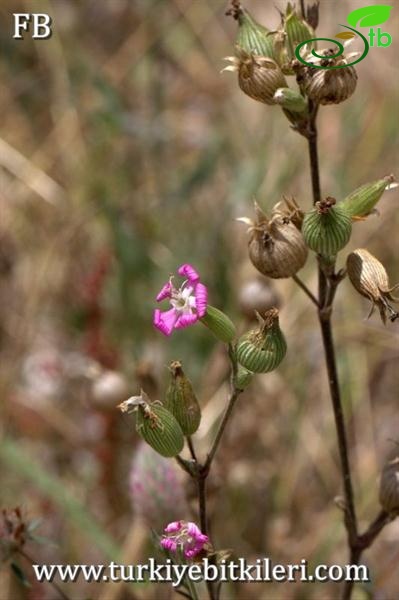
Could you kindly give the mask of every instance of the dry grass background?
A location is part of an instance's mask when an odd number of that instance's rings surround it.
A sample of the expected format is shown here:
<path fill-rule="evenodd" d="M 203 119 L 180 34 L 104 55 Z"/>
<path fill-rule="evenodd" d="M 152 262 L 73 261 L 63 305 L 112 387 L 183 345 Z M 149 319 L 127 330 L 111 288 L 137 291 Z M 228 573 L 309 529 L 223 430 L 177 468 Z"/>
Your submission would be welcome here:
<path fill-rule="evenodd" d="M 241 94 L 233 77 L 220 74 L 223 56 L 231 54 L 236 24 L 224 16 L 226 0 L 4 1 L 0 8 L 0 120 L 0 213 L 0 407 L 0 498 L 2 506 L 21 505 L 28 518 L 42 517 L 41 532 L 57 544 L 31 547 L 37 562 L 99 563 L 114 559 L 123 547 L 125 562 L 137 562 L 151 554 L 151 547 L 131 507 L 128 491 L 128 470 L 138 437 L 114 410 L 103 410 L 94 403 L 91 385 L 75 372 L 88 358 L 125 374 L 130 393 L 141 385 L 162 396 L 169 361 L 180 357 L 199 391 L 205 415 L 198 437 L 203 452 L 225 400 L 226 362 L 222 351 L 201 327 L 190 328 L 165 341 L 151 326 L 153 299 L 165 277 L 184 261 L 196 265 L 209 287 L 212 301 L 247 327 L 236 300 L 243 282 L 255 274 L 247 263 L 245 230 L 232 219 L 250 213 L 252 197 L 268 208 L 284 194 L 293 194 L 304 207 L 311 205 L 305 141 L 290 130 L 280 110 L 258 104 Z M 333 501 L 341 490 L 335 432 L 316 317 L 305 295 L 289 280 L 274 283 L 281 298 L 281 322 L 289 344 L 287 358 L 275 373 L 257 377 L 239 403 L 218 458 L 210 490 L 212 537 L 217 547 L 233 548 L 239 557 L 270 556 L 276 562 L 296 562 L 305 557 L 312 564 L 346 561 L 342 514 Z M 381 465 L 398 435 L 398 324 L 383 326 L 375 315 L 366 322 L 368 308 L 345 280 L 338 292 L 334 324 L 360 521 L 365 527 L 378 511 L 378 477 Z M 373 50 L 358 67 L 359 80 L 356 94 L 343 105 L 322 109 L 319 120 L 323 193 L 340 197 L 360 184 L 398 170 L 398 103 L 397 10 L 385 27 L 395 39 L 391 48 Z M 385 263 L 393 284 L 399 280 L 397 257 L 398 191 L 387 193 L 380 203 L 380 215 L 357 225 L 348 249 L 365 246 Z M 385 529 L 365 558 L 374 579 L 366 589 L 356 588 L 355 599 L 393 600 L 399 596 L 399 523 L 394 522 Z M 334 584 L 253 584 L 225 590 L 225 598 L 334 599 L 338 594 Z M 111 588 L 80 581 L 65 587 L 71 598 L 168 598 L 172 592 L 165 586 Z M 11 12 L 51 13 L 55 32 L 48 41 L 12 40 Z M 362 3 L 322 1 L 319 34 L 335 34 L 336 22 Z M 261 22 L 278 25 L 278 13 L 269 2 L 248 0 L 246 4 Z M 35 585 L 32 589 L 3 592 L 2 598 L 54 599 L 54 592 Z M 311 258 L 301 276 L 315 289 L 315 262 Z M 11 585 L 3 569 L 2 590 Z"/>

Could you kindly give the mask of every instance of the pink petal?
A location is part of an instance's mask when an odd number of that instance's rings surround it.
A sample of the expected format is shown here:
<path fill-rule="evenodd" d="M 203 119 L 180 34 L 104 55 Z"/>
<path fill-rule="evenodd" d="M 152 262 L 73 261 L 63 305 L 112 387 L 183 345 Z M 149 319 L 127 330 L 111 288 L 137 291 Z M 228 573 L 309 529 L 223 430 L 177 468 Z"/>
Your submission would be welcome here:
<path fill-rule="evenodd" d="M 165 538 L 161 540 L 161 546 L 165 549 L 170 551 L 175 552 L 177 548 L 177 544 L 174 540 L 167 538 Z"/>
<path fill-rule="evenodd" d="M 166 528 L 163 530 L 167 533 L 175 533 L 180 531 L 182 527 L 182 522 L 180 521 L 175 521 L 177 522 L 172 522 L 168 524 Z"/>
<path fill-rule="evenodd" d="M 193 522 L 187 522 L 187 530 L 189 535 L 196 538 L 201 535 L 202 535 L 202 533 L 198 526 Z"/>
<path fill-rule="evenodd" d="M 172 286 L 171 281 L 168 281 L 162 288 L 159 293 L 156 297 L 157 302 L 159 302 L 166 298 L 170 298 L 171 296 Z"/>
<path fill-rule="evenodd" d="M 187 327 L 195 323 L 198 319 L 199 318 L 197 314 L 182 314 L 177 320 L 175 324 L 175 329 L 183 328 Z"/>
<path fill-rule="evenodd" d="M 200 277 L 196 270 L 190 265 L 188 264 L 184 264 L 179 267 L 178 272 L 181 276 L 186 277 L 190 282 L 195 283 L 199 281 Z"/>
<path fill-rule="evenodd" d="M 176 322 L 178 318 L 178 312 L 173 308 L 163 312 L 158 309 L 154 311 L 153 319 L 153 323 L 156 328 L 161 331 L 164 335 L 169 336 L 172 332 Z"/>
<path fill-rule="evenodd" d="M 197 283 L 194 294 L 195 294 L 195 300 L 197 312 L 200 318 L 204 316 L 206 312 L 208 294 L 207 289 L 205 285 L 201 283 Z"/>

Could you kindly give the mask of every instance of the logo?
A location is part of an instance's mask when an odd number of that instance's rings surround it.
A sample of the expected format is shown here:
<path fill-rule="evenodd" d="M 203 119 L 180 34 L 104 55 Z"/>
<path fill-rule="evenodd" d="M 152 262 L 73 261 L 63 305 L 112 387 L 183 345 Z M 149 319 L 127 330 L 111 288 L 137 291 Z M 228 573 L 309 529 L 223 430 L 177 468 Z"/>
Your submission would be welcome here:
<path fill-rule="evenodd" d="M 337 69 L 352 66 L 361 61 L 366 57 L 369 51 L 370 47 L 387 47 L 391 45 L 392 41 L 391 35 L 382 31 L 379 26 L 376 32 L 373 27 L 383 24 L 388 20 L 392 6 L 388 5 L 372 5 L 357 9 L 348 14 L 347 20 L 350 25 L 339 25 L 350 31 L 339 32 L 335 36 L 336 38 L 349 41 L 357 36 L 363 41 L 364 49 L 361 55 L 357 59 L 352 62 L 338 65 L 327 66 L 314 64 L 314 62 L 307 62 L 301 54 L 301 50 L 310 44 L 320 41 L 332 42 L 337 45 L 339 50 L 336 54 L 329 54 L 328 59 L 334 59 L 344 54 L 344 45 L 335 39 L 325 38 L 316 38 L 304 41 L 296 47 L 295 54 L 298 60 L 302 63 L 313 68 L 322 69 Z M 359 27 L 369 27 L 368 38 L 353 27 Z M 310 54 L 317 59 L 323 60 L 327 57 L 320 55 L 312 48 Z"/>

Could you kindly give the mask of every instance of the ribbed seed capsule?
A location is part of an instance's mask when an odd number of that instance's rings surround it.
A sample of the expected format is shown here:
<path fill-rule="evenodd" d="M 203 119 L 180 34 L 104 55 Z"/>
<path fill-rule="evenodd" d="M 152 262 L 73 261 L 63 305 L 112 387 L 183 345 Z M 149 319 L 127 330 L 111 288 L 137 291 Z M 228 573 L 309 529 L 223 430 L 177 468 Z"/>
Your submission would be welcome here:
<path fill-rule="evenodd" d="M 381 179 L 362 185 L 346 197 L 339 205 L 346 209 L 346 210 L 353 220 L 362 219 L 370 214 L 386 189 L 392 185 L 395 181 L 395 177 L 391 174 Z"/>
<path fill-rule="evenodd" d="M 171 380 L 166 392 L 164 405 L 174 416 L 178 422 L 185 436 L 186 435 L 191 435 L 198 429 L 201 418 L 201 410 L 190 380 L 186 376 L 179 361 L 173 361 L 170 365 L 169 369 L 171 373 Z"/>
<path fill-rule="evenodd" d="M 173 414 L 159 403 L 154 403 L 149 404 L 145 403 L 138 406 L 137 414 L 136 429 L 138 434 L 156 451 L 161 455 L 167 457 L 173 457 L 180 453 L 183 448 L 184 442 L 184 437 L 180 426 Z"/>
<path fill-rule="evenodd" d="M 273 49 L 273 34 L 265 27 L 256 21 L 248 11 L 237 6 L 236 8 L 229 12 L 238 22 L 239 27 L 236 42 L 237 46 L 249 53 L 267 57 L 274 58 Z"/>
<path fill-rule="evenodd" d="M 255 373 L 264 373 L 272 371 L 281 363 L 286 353 L 287 345 L 283 334 L 279 326 L 279 314 L 277 308 L 273 308 L 266 312 L 264 318 L 259 316 L 259 328 L 249 332 L 241 337 L 237 345 L 236 355 L 239 363 L 246 369 Z"/>
<path fill-rule="evenodd" d="M 312 27 L 299 15 L 295 9 L 295 7 L 288 3 L 285 16 L 283 18 L 283 29 L 286 39 L 286 46 L 287 58 L 290 63 L 295 57 L 295 50 L 299 43 L 309 40 L 314 39 L 315 33 Z M 293 74 L 292 68 L 287 70 L 288 65 L 282 69 L 286 73 Z M 313 49 L 316 44 L 309 44 L 309 49 Z"/>
<path fill-rule="evenodd" d="M 350 281 L 356 290 L 363 296 L 369 299 L 372 304 L 369 316 L 373 313 L 375 306 L 378 307 L 382 321 L 386 323 L 387 316 L 393 323 L 399 316 L 398 312 L 394 310 L 388 301 L 399 302 L 391 293 L 399 286 L 390 287 L 388 276 L 384 267 L 381 262 L 365 249 L 358 249 L 348 255 L 347 262 L 347 270 Z"/>
<path fill-rule="evenodd" d="M 314 251 L 326 257 L 333 256 L 347 244 L 350 238 L 352 229 L 351 219 L 344 208 L 336 204 L 336 199 L 329 197 L 324 201 L 316 202 L 315 208 L 305 215 L 302 227 L 303 236 L 308 247 Z"/>
<path fill-rule="evenodd" d="M 302 234 L 288 215 L 282 210 L 275 207 L 270 220 L 255 202 L 256 222 L 246 218 L 238 219 L 249 225 L 250 238 L 248 246 L 250 259 L 259 272 L 272 278 L 283 278 L 290 277 L 297 273 L 305 264 L 308 252 Z"/>
<path fill-rule="evenodd" d="M 391 513 L 399 512 L 399 456 L 396 456 L 385 465 L 382 472 L 380 483 L 379 498 L 381 506 L 386 512 Z"/>
<path fill-rule="evenodd" d="M 311 100 L 317 104 L 327 105 L 332 104 L 338 104 L 344 101 L 354 93 L 357 83 L 357 75 L 354 67 L 348 65 L 344 68 L 332 69 L 323 69 L 306 66 L 297 60 L 292 60 L 292 66 L 297 76 L 297 81 L 301 88 Z M 317 59 L 311 53 L 304 57 L 305 62 L 312 62 L 318 66 L 329 67 L 336 66 L 347 65 L 347 59 L 342 55 L 337 58 L 332 58 L 333 50 L 326 49 L 316 51 L 325 58 Z"/>
<path fill-rule="evenodd" d="M 248 52 L 241 48 L 237 47 L 236 52 L 238 57 L 228 57 L 225 59 L 233 63 L 224 69 L 224 71 L 234 71 L 238 72 L 238 81 L 240 89 L 250 97 L 268 105 L 275 105 L 274 95 L 278 88 L 288 87 L 286 80 L 279 66 L 273 59 L 253 54 Z"/>

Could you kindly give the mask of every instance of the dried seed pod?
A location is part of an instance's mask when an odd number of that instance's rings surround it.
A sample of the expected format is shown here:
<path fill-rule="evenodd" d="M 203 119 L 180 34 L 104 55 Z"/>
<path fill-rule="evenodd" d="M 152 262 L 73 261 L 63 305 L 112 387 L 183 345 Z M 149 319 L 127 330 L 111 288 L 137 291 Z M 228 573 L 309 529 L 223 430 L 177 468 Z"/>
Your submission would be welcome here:
<path fill-rule="evenodd" d="M 259 328 L 249 332 L 241 337 L 237 345 L 236 354 L 238 362 L 246 369 L 255 373 L 264 373 L 274 370 L 282 361 L 286 353 L 287 345 L 283 334 L 279 326 L 279 312 L 275 307 L 266 312 L 263 319 L 259 314 Z"/>
<path fill-rule="evenodd" d="M 170 365 L 169 369 L 171 373 L 171 380 L 168 388 L 166 392 L 164 405 L 174 416 L 178 422 L 185 436 L 186 435 L 192 435 L 198 429 L 201 418 L 201 410 L 190 380 L 186 376 L 179 361 L 173 361 Z"/>
<path fill-rule="evenodd" d="M 263 212 L 255 202 L 256 222 L 245 218 L 240 220 L 250 225 L 249 229 L 250 237 L 248 246 L 250 259 L 259 272 L 272 278 L 281 278 L 290 277 L 297 273 L 305 264 L 308 252 L 301 233 L 289 217 L 276 210 L 270 219 Z"/>
<path fill-rule="evenodd" d="M 278 215 L 284 218 L 288 219 L 300 230 L 301 230 L 304 217 L 304 213 L 296 201 L 293 197 L 289 198 L 283 197 L 283 201 L 279 202 L 273 207 L 271 215 L 273 217 Z"/>
<path fill-rule="evenodd" d="M 307 113 L 307 103 L 304 97 L 298 92 L 289 88 L 279 88 L 275 93 L 273 98 L 276 104 L 281 106 L 287 110 L 292 112 Z"/>
<path fill-rule="evenodd" d="M 241 48 L 237 47 L 237 57 L 226 57 L 232 64 L 224 69 L 224 71 L 238 71 L 238 81 L 240 89 L 253 99 L 271 105 L 275 105 L 274 96 L 277 89 L 288 86 L 284 76 L 279 66 L 273 59 L 249 53 Z"/>
<path fill-rule="evenodd" d="M 226 343 L 230 343 L 236 335 L 236 329 L 234 324 L 227 315 L 218 309 L 210 305 L 208 305 L 204 316 L 199 320 L 205 325 L 206 325 L 219 340 Z"/>
<path fill-rule="evenodd" d="M 381 179 L 362 185 L 346 197 L 340 204 L 340 206 L 344 207 L 353 220 L 360 220 L 370 214 L 386 189 L 396 187 L 396 183 L 393 187 L 392 185 L 395 181 L 395 177 L 391 174 Z"/>
<path fill-rule="evenodd" d="M 384 267 L 381 262 L 365 249 L 358 249 L 348 255 L 347 262 L 347 270 L 350 281 L 359 293 L 370 300 L 372 305 L 369 315 L 369 318 L 377 305 L 382 320 L 385 325 L 387 317 L 393 322 L 399 317 L 399 313 L 395 311 L 388 301 L 398 302 L 399 300 L 391 294 L 398 286 L 390 287 L 388 276 Z"/>
<path fill-rule="evenodd" d="M 357 83 L 357 75 L 354 67 L 348 65 L 344 68 L 332 69 L 328 69 L 314 68 L 303 64 L 295 59 L 292 63 L 293 68 L 297 75 L 298 84 L 310 99 L 317 104 L 327 105 L 330 104 L 338 104 L 344 101 L 354 93 Z M 318 66 L 329 67 L 343 65 L 347 65 L 347 59 L 342 55 L 333 59 L 334 50 L 324 49 L 317 52 L 325 58 L 317 59 L 311 53 L 303 59 L 307 62 L 312 62 Z"/>
<path fill-rule="evenodd" d="M 333 256 L 347 244 L 350 238 L 352 229 L 351 219 L 344 208 L 336 204 L 336 200 L 328 196 L 325 201 L 316 202 L 315 208 L 305 215 L 302 227 L 303 236 L 308 247 L 314 251 L 326 257 Z"/>
<path fill-rule="evenodd" d="M 268 280 L 259 276 L 256 276 L 243 284 L 238 293 L 238 301 L 241 312 L 249 319 L 256 319 L 256 312 L 262 314 L 271 308 L 280 305 L 281 300 L 269 279 Z"/>
<path fill-rule="evenodd" d="M 384 466 L 381 476 L 379 495 L 380 504 L 385 511 L 389 513 L 395 513 L 399 512 L 399 456 L 397 455 Z"/>

